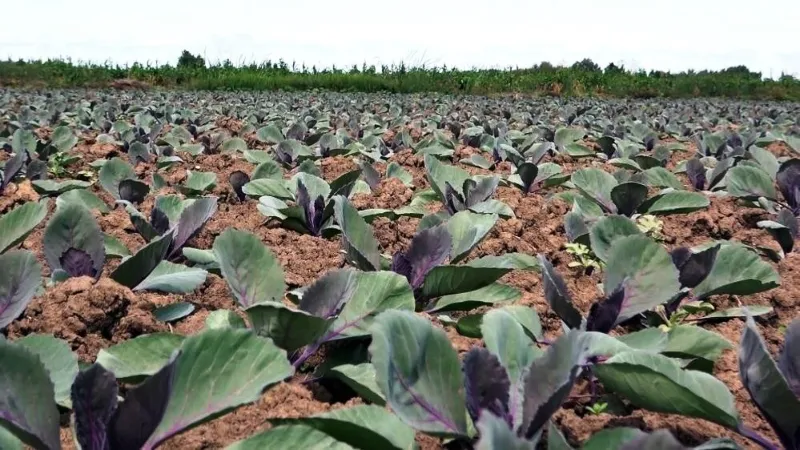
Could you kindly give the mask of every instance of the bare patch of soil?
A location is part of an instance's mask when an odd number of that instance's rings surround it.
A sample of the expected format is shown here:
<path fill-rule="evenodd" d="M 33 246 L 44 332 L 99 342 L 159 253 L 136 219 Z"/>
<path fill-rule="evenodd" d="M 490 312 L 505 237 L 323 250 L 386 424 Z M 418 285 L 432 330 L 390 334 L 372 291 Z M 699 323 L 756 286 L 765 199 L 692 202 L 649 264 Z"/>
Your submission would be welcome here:
<path fill-rule="evenodd" d="M 167 330 L 166 326 L 157 322 L 152 314 L 153 304 L 132 292 L 127 288 L 107 278 L 102 278 L 96 282 L 88 277 L 70 279 L 47 290 L 45 294 L 34 299 L 21 317 L 8 327 L 10 337 L 19 337 L 34 333 L 50 333 L 68 342 L 82 361 L 92 362 L 101 349 L 137 336 Z"/>
<path fill-rule="evenodd" d="M 348 172 L 355 170 L 358 168 L 355 162 L 351 158 L 343 156 L 336 156 L 321 159 L 319 167 L 322 175 L 322 178 L 329 182 Z"/>
<path fill-rule="evenodd" d="M 707 209 L 688 214 L 677 214 L 662 217 L 663 231 L 668 243 L 684 246 L 695 246 L 710 240 L 719 239 L 737 240 L 749 245 L 779 248 L 776 243 L 765 230 L 757 228 L 756 223 L 761 220 L 766 220 L 768 216 L 767 212 L 759 208 L 752 208 L 741 206 L 733 197 L 709 197 L 710 205 Z"/>
<path fill-rule="evenodd" d="M 379 218 L 372 222 L 373 232 L 380 245 L 384 252 L 392 254 L 398 251 L 406 251 L 417 230 L 419 219 L 407 217 L 401 217 L 396 220 L 390 220 L 386 218 Z"/>
<path fill-rule="evenodd" d="M 309 386 L 293 381 L 280 383 L 271 388 L 256 402 L 237 409 L 231 413 L 182 434 L 165 443 L 162 448 L 171 450 L 198 449 L 222 449 L 233 442 L 246 438 L 270 428 L 269 419 L 286 418 L 300 418 L 362 403 L 359 398 L 343 403 L 327 403 L 316 400 Z"/>
<path fill-rule="evenodd" d="M 27 179 L 18 183 L 10 183 L 6 186 L 4 191 L 0 195 L 0 213 L 5 213 L 14 207 L 25 203 L 38 201 L 40 197 L 33 188 L 32 184 Z"/>
<path fill-rule="evenodd" d="M 352 204 L 359 210 L 366 209 L 380 208 L 385 209 L 397 209 L 409 204 L 413 195 L 413 191 L 405 185 L 396 177 L 381 179 L 380 184 L 374 189 L 372 193 L 364 194 L 355 194 L 351 199 Z"/>

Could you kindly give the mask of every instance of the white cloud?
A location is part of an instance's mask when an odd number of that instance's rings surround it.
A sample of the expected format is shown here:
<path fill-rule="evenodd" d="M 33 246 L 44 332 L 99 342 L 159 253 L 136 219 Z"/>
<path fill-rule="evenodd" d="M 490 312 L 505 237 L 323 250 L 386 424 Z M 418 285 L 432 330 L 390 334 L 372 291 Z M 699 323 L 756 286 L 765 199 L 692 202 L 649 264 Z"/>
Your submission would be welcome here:
<path fill-rule="evenodd" d="M 760 7 L 742 1 L 678 0 L 657 3 L 628 0 L 573 0 L 569 2 L 505 0 L 480 1 L 472 0 L 410 0 L 389 3 L 361 0 L 311 0 L 292 2 L 263 2 L 243 0 L 177 2 L 146 0 L 125 3 L 90 0 L 77 3 L 60 0 L 28 0 L 13 3 L 6 16 L 25 20 L 7 20 L 0 29 L 0 57 L 26 58 L 70 57 L 74 60 L 131 62 L 175 62 L 182 49 L 203 54 L 209 62 L 229 59 L 235 63 L 280 59 L 316 66 L 406 63 L 466 67 L 528 67 L 541 61 L 568 64 L 588 56 L 603 66 L 610 62 L 625 63 L 626 67 L 678 71 L 689 69 L 716 69 L 743 64 L 768 76 L 784 72 L 800 75 L 800 29 L 795 22 L 800 15 L 800 1 L 771 0 Z"/>

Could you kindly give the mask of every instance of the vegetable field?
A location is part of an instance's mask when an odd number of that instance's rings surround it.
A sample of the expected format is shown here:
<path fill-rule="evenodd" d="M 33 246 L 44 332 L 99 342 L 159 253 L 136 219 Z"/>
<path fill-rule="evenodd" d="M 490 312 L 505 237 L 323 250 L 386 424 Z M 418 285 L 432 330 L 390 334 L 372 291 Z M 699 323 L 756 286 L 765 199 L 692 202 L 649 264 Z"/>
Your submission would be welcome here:
<path fill-rule="evenodd" d="M 800 449 L 800 256 L 796 250 L 800 203 L 800 104 L 699 99 L 652 101 L 390 94 L 134 92 L 81 90 L 5 91 L 0 89 L 0 446 L 6 449 L 468 449 Z"/>

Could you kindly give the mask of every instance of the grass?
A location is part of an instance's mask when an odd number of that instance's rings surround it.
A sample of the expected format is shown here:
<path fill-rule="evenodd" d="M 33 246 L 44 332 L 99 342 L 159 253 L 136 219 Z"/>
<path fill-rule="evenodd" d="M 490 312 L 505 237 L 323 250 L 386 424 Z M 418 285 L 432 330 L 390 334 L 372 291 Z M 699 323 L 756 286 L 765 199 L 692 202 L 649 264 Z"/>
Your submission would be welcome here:
<path fill-rule="evenodd" d="M 672 98 L 717 97 L 736 99 L 781 100 L 800 100 L 800 80 L 790 76 L 783 76 L 778 80 L 762 79 L 760 74 L 739 66 L 720 71 L 708 71 L 672 73 L 653 71 L 630 72 L 610 65 L 604 71 L 588 59 L 569 67 L 553 66 L 545 62 L 530 69 L 484 69 L 463 70 L 443 68 L 409 67 L 403 65 L 382 67 L 380 71 L 371 66 L 320 70 L 304 67 L 294 69 L 283 62 L 234 66 L 228 61 L 208 66 L 135 65 L 128 67 L 91 64 L 77 64 L 63 60 L 31 61 L 8 61 L 0 61 L 0 86 L 68 88 L 108 86 L 114 79 L 134 79 L 159 87 L 204 90 L 327 90 L 351 92 L 437 92 L 459 94 L 495 94 L 518 93 L 559 96 L 591 96 L 641 98 Z"/>

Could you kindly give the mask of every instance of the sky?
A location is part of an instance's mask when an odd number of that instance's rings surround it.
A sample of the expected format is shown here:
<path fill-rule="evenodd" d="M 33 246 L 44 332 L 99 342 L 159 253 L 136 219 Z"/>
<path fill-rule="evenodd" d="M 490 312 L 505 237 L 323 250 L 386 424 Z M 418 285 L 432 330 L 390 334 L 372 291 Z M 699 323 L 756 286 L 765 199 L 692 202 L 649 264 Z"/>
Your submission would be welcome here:
<path fill-rule="evenodd" d="M 412 65 L 471 67 L 529 67 L 542 61 L 567 65 L 587 57 L 604 67 L 611 62 L 633 69 L 681 71 L 689 69 L 719 69 L 743 64 L 767 77 L 779 77 L 782 72 L 800 76 L 800 0 L 765 0 L 755 3 L 738 0 L 679 0 L 656 2 L 636 0 L 573 0 L 569 1 L 517 0 L 404 0 L 400 2 L 365 0 L 306 0 L 284 1 L 212 0 L 110 2 L 106 0 L 17 0 L 4 7 L 4 17 L 26 18 L 5 21 L 0 29 L 0 58 L 29 59 L 68 57 L 75 61 L 127 63 L 140 62 L 175 63 L 183 48 L 212 62 L 230 59 L 233 63 L 283 59 L 320 67 L 404 63 Z"/>

